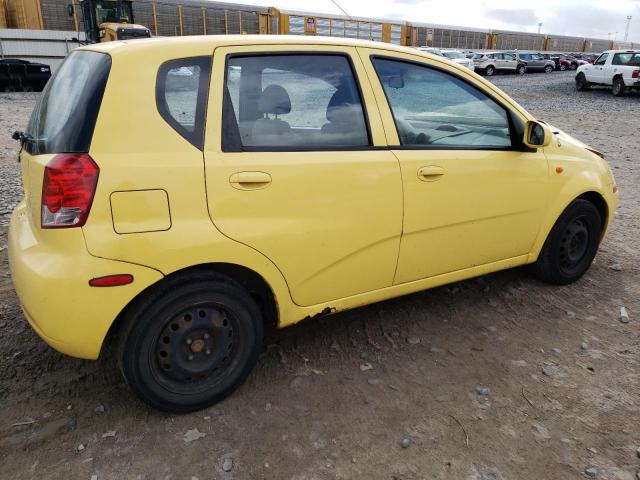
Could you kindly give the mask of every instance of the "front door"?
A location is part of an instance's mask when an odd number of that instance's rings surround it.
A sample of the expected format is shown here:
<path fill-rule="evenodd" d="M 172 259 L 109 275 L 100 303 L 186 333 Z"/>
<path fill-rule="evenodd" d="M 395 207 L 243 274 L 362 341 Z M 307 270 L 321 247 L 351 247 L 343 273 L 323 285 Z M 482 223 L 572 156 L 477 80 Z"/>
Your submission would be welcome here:
<path fill-rule="evenodd" d="M 279 268 L 286 280 L 295 304 L 307 306 L 391 286 L 397 261 L 402 224 L 402 185 L 397 157 L 384 147 L 386 140 L 376 104 L 360 59 L 354 49 L 337 46 L 265 46 L 220 48 L 215 51 L 205 147 L 206 176 L 209 210 L 213 222 L 222 233 L 259 251 Z"/>
<path fill-rule="evenodd" d="M 527 255 L 537 235 L 547 200 L 547 161 L 541 151 L 525 151 L 517 140 L 516 128 L 510 118 L 522 122 L 504 106 L 509 102 L 496 91 L 487 92 L 473 79 L 460 76 L 438 64 L 407 54 L 403 60 L 384 57 L 384 53 L 366 49 L 366 61 L 370 61 L 370 70 L 375 90 L 385 106 L 387 97 L 390 109 L 386 112 L 380 107 L 386 131 L 391 133 L 389 144 L 398 146 L 393 150 L 400 162 L 404 186 L 405 203 L 403 233 L 395 283 L 402 283 Z"/>

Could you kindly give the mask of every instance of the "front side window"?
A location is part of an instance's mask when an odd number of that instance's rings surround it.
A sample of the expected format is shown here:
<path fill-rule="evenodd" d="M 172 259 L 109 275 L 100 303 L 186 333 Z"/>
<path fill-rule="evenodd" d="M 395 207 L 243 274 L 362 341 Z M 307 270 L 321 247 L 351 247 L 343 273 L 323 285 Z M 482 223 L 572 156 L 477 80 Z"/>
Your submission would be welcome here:
<path fill-rule="evenodd" d="M 374 58 L 373 63 L 389 102 L 402 146 L 439 147 L 467 147 L 499 147 L 506 148 L 512 145 L 507 111 L 493 100 L 476 88 L 470 85 L 457 77 L 433 68 L 402 61 Z"/>
<path fill-rule="evenodd" d="M 369 146 L 370 142 L 360 95 L 349 60 L 344 55 L 300 54 L 233 56 L 227 60 L 223 110 L 222 145 L 224 151 L 236 151 L 258 149 L 275 151 L 291 149 L 295 150 L 361 148 Z"/>
<path fill-rule="evenodd" d="M 594 65 L 604 65 L 608 57 L 608 53 L 603 53 L 594 63 Z"/>
<path fill-rule="evenodd" d="M 197 148 L 203 149 L 203 140 L 205 107 L 211 67 L 211 56 L 178 59 L 169 61 L 162 64 L 158 72 L 156 86 L 156 101 L 158 110 L 166 122 L 170 125 L 183 137 Z"/>

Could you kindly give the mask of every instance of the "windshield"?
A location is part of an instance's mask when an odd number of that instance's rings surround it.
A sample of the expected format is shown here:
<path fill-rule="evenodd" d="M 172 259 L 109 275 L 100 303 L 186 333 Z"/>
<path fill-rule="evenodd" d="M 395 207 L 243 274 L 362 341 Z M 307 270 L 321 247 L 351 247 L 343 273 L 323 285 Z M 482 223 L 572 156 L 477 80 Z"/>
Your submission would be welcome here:
<path fill-rule="evenodd" d="M 53 77 L 47 83 L 31 116 L 26 133 L 25 149 L 31 154 L 88 152 L 89 147 L 111 64 L 110 56 L 100 53 L 88 51 L 75 51 L 70 54 Z"/>
<path fill-rule="evenodd" d="M 99 2 L 96 6 L 96 17 L 98 25 L 108 22 L 109 23 L 132 23 L 131 18 L 132 20 L 131 4 L 126 2 L 122 2 L 120 12 L 118 12 L 118 4 L 115 2 Z"/>
<path fill-rule="evenodd" d="M 446 57 L 450 59 L 456 59 L 467 58 L 459 52 L 455 51 L 446 51 L 444 52 L 443 52 Z"/>

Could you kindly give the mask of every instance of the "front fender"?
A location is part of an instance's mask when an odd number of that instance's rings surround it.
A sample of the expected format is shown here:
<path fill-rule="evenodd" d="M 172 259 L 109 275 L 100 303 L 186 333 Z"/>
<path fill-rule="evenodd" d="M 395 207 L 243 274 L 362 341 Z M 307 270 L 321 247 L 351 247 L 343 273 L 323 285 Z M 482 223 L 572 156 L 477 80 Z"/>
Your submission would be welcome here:
<path fill-rule="evenodd" d="M 605 185 L 601 175 L 594 171 L 583 171 L 574 173 L 566 182 L 553 182 L 549 207 L 541 223 L 540 230 L 530 253 L 529 262 L 536 261 L 545 242 L 551 230 L 562 213 L 576 199 L 591 192 L 598 194 L 604 201 L 607 207 L 607 217 L 603 226 L 603 236 L 607 231 L 612 219 L 617 203 L 617 194 L 610 192 L 611 186 Z M 558 168 L 567 168 L 558 165 Z"/>

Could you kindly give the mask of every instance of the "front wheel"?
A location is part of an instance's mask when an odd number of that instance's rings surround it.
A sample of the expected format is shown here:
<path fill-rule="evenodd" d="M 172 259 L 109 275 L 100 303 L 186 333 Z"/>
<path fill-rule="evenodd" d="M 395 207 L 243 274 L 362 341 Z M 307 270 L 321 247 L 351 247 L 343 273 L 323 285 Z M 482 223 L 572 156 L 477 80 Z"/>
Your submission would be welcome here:
<path fill-rule="evenodd" d="M 520 75 L 524 75 L 526 71 L 526 66 L 524 65 L 519 65 L 517 68 L 517 73 Z"/>
<path fill-rule="evenodd" d="M 554 67 L 550 66 L 552 65 L 547 65 L 544 70 L 545 73 L 549 74 L 553 72 L 554 71 Z"/>
<path fill-rule="evenodd" d="M 493 76 L 495 72 L 495 70 L 493 66 L 488 66 L 485 71 L 485 75 L 491 77 L 489 76 Z"/>
<path fill-rule="evenodd" d="M 596 207 L 589 201 L 579 199 L 572 202 L 559 217 L 548 236 L 536 262 L 533 266 L 533 271 L 539 279 L 548 283 L 559 285 L 569 284 L 578 280 L 589 268 L 596 254 L 602 233 L 603 221 Z"/>
<path fill-rule="evenodd" d="M 241 287 L 229 279 L 207 272 L 200 272 L 172 279 L 134 306 L 126 313 L 119 337 L 118 356 L 125 381 L 136 394 L 149 404 L 161 410 L 178 413 L 196 411 L 220 401 L 242 384 L 256 364 L 263 337 L 263 325 L 261 313 L 251 296 Z"/>
<path fill-rule="evenodd" d="M 620 97 L 618 96 L 623 96 L 625 91 L 625 87 L 624 80 L 620 77 L 618 77 L 614 79 L 612 86 L 612 94 L 615 96 Z"/>
<path fill-rule="evenodd" d="M 585 76 L 583 73 L 579 73 L 576 77 L 575 82 L 577 92 L 578 91 L 583 91 L 589 88 L 590 85 Z"/>
<path fill-rule="evenodd" d="M 567 67 L 565 64 L 561 64 L 560 66 L 560 70 L 562 71 L 566 71 Z"/>

